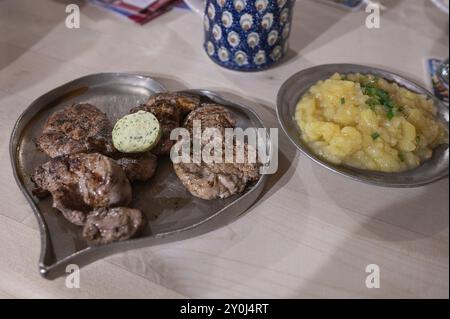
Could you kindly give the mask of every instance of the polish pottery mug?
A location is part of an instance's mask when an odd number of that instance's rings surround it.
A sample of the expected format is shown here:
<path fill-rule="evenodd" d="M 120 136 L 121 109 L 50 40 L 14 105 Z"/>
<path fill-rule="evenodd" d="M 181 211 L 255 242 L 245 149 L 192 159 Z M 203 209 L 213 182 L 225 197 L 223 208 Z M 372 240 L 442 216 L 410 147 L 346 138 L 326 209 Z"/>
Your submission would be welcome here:
<path fill-rule="evenodd" d="M 216 63 L 226 68 L 241 71 L 256 71 L 268 68 L 283 58 L 288 50 L 288 42 L 292 21 L 292 12 L 295 0 L 185 0 L 188 6 L 203 17 L 205 33 L 204 48 L 209 57 Z"/>

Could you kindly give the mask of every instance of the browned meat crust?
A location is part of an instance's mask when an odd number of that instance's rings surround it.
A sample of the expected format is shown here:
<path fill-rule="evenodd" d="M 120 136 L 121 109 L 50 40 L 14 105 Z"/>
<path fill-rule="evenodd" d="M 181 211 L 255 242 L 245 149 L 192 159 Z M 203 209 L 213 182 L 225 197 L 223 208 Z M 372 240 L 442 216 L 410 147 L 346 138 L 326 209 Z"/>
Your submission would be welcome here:
<path fill-rule="evenodd" d="M 217 128 L 221 130 L 223 135 L 223 129 L 228 128 L 233 128 L 236 124 L 235 117 L 224 107 L 219 105 L 212 104 L 199 108 L 193 111 L 185 118 L 183 126 L 191 131 L 193 127 L 193 121 L 196 120 L 201 122 L 202 131 L 207 128 Z"/>
<path fill-rule="evenodd" d="M 89 104 L 76 104 L 54 113 L 48 118 L 41 135 L 36 142 L 38 148 L 53 158 L 64 155 L 78 153 L 85 153 L 98 152 L 104 154 L 111 154 L 115 152 L 112 142 L 111 133 L 112 129 L 111 124 L 106 115 L 94 106 Z"/>
<path fill-rule="evenodd" d="M 117 162 L 121 167 L 124 171 L 130 181 L 130 182 L 139 181 L 147 181 L 155 174 L 157 166 L 157 157 L 149 152 L 148 153 L 136 154 L 127 154 L 127 157 L 118 158 Z"/>
<path fill-rule="evenodd" d="M 145 223 L 145 219 L 140 210 L 124 207 L 118 207 L 114 208 L 102 208 L 95 210 L 88 215 L 82 233 L 83 237 L 91 244 L 106 244 L 111 242 L 124 240 L 135 236 L 142 228 Z"/>
<path fill-rule="evenodd" d="M 36 191 L 41 194 L 44 190 L 50 192 L 53 198 L 53 206 L 62 212 L 66 218 L 75 224 L 80 225 L 84 223 L 86 213 L 97 207 L 109 207 L 125 205 L 131 203 L 131 186 L 124 172 L 118 164 L 113 160 L 103 155 L 96 153 L 88 154 L 80 153 L 54 158 L 37 168 L 32 178 L 37 187 Z"/>
<path fill-rule="evenodd" d="M 194 110 L 200 106 L 200 97 L 197 95 L 187 93 L 173 92 L 167 92 L 163 93 L 159 93 L 152 95 L 149 99 L 146 104 L 149 105 L 154 105 L 163 102 L 171 104 L 176 106 L 180 112 L 181 116 L 184 117 L 189 113 Z"/>
<path fill-rule="evenodd" d="M 244 163 L 237 163 L 234 155 L 234 162 L 230 163 L 225 163 L 225 153 L 223 149 L 223 162 L 216 162 L 208 163 L 203 160 L 200 164 L 192 163 L 184 163 L 174 164 L 174 168 L 175 172 L 183 184 L 192 195 L 206 200 L 210 200 L 220 198 L 226 198 L 244 191 L 247 185 L 258 180 L 260 176 L 259 171 L 260 163 L 249 163 L 247 157 L 249 146 L 244 143 Z M 209 105 L 197 109 L 191 112 L 185 119 L 184 126 L 192 132 L 193 122 L 195 119 L 201 121 L 202 132 L 208 128 L 216 128 L 221 130 L 222 136 L 225 128 L 233 128 L 236 122 L 233 116 L 225 107 L 218 105 Z M 235 156 L 237 148 L 235 142 L 233 151 Z M 207 140 L 202 140 L 203 144 L 207 143 Z"/>
<path fill-rule="evenodd" d="M 252 183 L 258 180 L 260 176 L 259 171 L 260 164 L 256 163 L 248 163 L 246 155 L 244 163 L 208 163 L 202 162 L 201 164 L 191 163 L 184 163 L 174 164 L 175 173 L 183 184 L 192 195 L 206 200 L 210 200 L 220 198 L 227 198 L 235 194 L 243 192 L 248 184 Z"/>

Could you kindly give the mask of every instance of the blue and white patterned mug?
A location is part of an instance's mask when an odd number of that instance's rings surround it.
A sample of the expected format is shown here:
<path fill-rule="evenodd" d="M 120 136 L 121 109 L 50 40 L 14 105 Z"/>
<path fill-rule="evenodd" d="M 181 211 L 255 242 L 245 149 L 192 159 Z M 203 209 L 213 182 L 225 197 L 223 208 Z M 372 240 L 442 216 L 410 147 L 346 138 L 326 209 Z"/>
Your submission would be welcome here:
<path fill-rule="evenodd" d="M 206 52 L 215 63 L 227 68 L 242 71 L 255 71 L 268 68 L 283 58 L 288 50 L 288 42 L 292 21 L 292 9 L 296 0 L 188 0 L 184 0 L 192 9 L 203 16 L 205 35 L 204 47 Z"/>

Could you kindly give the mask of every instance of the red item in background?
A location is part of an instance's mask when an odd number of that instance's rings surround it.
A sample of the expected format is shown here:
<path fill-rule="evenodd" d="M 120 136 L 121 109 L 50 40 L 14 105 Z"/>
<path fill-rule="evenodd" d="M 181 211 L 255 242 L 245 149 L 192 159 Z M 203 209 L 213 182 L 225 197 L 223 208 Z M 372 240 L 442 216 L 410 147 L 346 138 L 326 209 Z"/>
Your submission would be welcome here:
<path fill-rule="evenodd" d="M 159 0 L 140 12 L 141 13 L 145 15 L 146 16 L 142 19 L 135 20 L 136 22 L 140 24 L 144 24 L 152 20 L 162 14 L 170 10 L 179 0 Z"/>
<path fill-rule="evenodd" d="M 180 0 L 158 0 L 147 7 L 143 9 L 140 7 L 133 5 L 122 0 L 90 0 L 91 3 L 98 5 L 122 16 L 124 16 L 133 21 L 137 23 L 142 25 L 150 21 L 164 13 L 170 10 L 172 7 L 180 2 Z"/>

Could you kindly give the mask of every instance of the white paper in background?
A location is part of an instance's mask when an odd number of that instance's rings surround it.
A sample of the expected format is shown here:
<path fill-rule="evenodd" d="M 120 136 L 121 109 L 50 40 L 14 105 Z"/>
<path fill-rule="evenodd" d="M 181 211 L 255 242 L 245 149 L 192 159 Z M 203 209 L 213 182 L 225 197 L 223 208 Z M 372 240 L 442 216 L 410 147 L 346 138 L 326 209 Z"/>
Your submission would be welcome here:
<path fill-rule="evenodd" d="M 156 0 L 121 0 L 125 3 L 129 5 L 131 5 L 137 7 L 141 9 L 145 9 L 146 8 L 150 5 L 158 1 Z"/>

